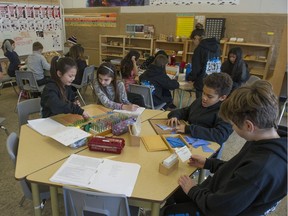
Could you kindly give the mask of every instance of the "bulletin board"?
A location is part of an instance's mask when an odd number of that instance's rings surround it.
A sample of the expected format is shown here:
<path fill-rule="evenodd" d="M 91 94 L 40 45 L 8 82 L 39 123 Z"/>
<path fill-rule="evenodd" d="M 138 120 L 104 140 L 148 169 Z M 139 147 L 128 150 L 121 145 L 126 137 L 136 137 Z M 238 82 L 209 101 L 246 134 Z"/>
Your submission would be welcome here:
<path fill-rule="evenodd" d="M 28 55 L 32 53 L 32 44 L 37 41 L 43 44 L 44 48 L 43 52 L 54 51 L 58 51 L 62 50 L 62 42 L 63 21 L 62 16 L 61 9 L 59 5 L 55 6 L 51 5 L 36 5 L 8 3 L 0 4 L 0 40 L 1 46 L 5 39 L 11 39 L 15 41 L 16 46 L 15 50 L 19 56 Z M 0 58 L 5 58 L 2 49 L 0 51 Z"/>
<path fill-rule="evenodd" d="M 177 15 L 176 28 L 176 36 L 182 37 L 186 37 L 189 38 L 191 33 L 194 28 L 194 16 L 181 16 Z"/>

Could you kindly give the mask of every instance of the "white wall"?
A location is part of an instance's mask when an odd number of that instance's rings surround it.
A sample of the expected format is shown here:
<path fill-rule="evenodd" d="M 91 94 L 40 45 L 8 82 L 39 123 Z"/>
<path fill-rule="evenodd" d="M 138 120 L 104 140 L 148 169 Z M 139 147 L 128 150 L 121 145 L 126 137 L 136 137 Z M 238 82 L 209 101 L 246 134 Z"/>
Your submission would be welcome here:
<path fill-rule="evenodd" d="M 240 4 L 232 6 L 233 5 L 202 5 L 180 6 L 149 6 L 127 7 L 121 7 L 121 13 L 167 13 L 171 12 L 178 13 L 221 13 L 262 13 L 287 14 L 287 0 L 240 0 Z M 62 5 L 66 8 L 81 8 L 86 7 L 86 0 L 62 0 Z"/>

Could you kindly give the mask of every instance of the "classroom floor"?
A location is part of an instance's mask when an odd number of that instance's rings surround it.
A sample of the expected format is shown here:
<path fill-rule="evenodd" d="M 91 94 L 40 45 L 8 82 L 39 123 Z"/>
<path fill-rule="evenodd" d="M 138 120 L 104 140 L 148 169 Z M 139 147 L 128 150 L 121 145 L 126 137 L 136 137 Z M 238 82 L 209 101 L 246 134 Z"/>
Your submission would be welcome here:
<path fill-rule="evenodd" d="M 6 149 L 6 140 L 7 136 L 3 130 L 0 130 L 0 156 L 1 160 L 0 165 L 1 174 L 0 177 L 0 215 L 11 216 L 29 216 L 33 215 L 33 203 L 29 200 L 25 200 L 23 207 L 19 207 L 18 204 L 22 196 L 20 186 L 14 178 L 14 170 L 13 165 L 8 156 Z M 10 132 L 15 132 L 19 135 L 18 126 L 18 118 L 15 112 L 15 108 L 17 101 L 17 96 L 11 87 L 6 87 L 0 91 L 0 102 L 1 106 L 0 111 L 0 117 L 5 117 L 6 119 L 3 125 L 5 125 Z M 235 133 L 233 133 L 228 140 L 225 147 L 223 154 L 223 159 L 227 160 L 234 156 L 241 148 L 244 144 L 244 140 Z M 287 198 L 285 198 L 271 215 L 272 216 L 282 216 L 287 215 Z M 84 95 L 87 104 L 94 103 L 90 88 L 86 92 Z M 42 215 L 47 216 L 51 215 L 50 201 L 48 200 L 43 211 Z M 287 119 L 285 116 L 282 121 L 283 125 L 287 125 Z M 63 203 L 60 203 L 61 209 L 61 215 L 64 214 L 63 207 Z M 183 100 L 185 104 L 188 99 L 188 93 Z M 175 105 L 178 105 L 178 100 L 174 101 Z M 59 200 L 63 200 L 60 197 Z"/>

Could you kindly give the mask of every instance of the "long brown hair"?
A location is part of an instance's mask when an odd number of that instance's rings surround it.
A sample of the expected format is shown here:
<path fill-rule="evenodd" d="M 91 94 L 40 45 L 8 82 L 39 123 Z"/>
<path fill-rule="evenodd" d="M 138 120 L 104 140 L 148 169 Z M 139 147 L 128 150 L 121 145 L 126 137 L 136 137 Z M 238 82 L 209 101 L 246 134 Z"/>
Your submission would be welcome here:
<path fill-rule="evenodd" d="M 77 65 L 75 61 L 72 58 L 68 57 L 61 57 L 55 56 L 52 58 L 50 71 L 51 75 L 51 78 L 55 81 L 57 85 L 60 90 L 61 94 L 61 99 L 62 97 L 63 101 L 68 101 L 66 94 L 65 87 L 61 81 L 59 75 L 58 77 L 57 71 L 58 71 L 63 75 L 69 71 L 70 69 L 75 68 L 76 68 L 77 71 Z"/>
<path fill-rule="evenodd" d="M 97 71 L 97 78 L 96 82 L 98 82 L 98 84 L 102 91 L 103 91 L 107 94 L 106 90 L 101 84 L 99 81 L 99 74 L 106 76 L 104 75 L 106 75 L 112 78 L 112 83 L 114 88 L 115 94 L 115 102 L 119 102 L 118 103 L 121 101 L 117 86 L 117 72 L 115 66 L 113 64 L 106 62 L 108 63 L 102 63 L 99 67 Z"/>

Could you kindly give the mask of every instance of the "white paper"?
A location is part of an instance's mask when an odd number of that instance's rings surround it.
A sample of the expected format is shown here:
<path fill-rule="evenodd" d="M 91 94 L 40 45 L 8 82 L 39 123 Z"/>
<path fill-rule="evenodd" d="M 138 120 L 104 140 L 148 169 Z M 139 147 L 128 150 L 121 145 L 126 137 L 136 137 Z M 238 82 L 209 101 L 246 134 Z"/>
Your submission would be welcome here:
<path fill-rule="evenodd" d="M 50 118 L 41 118 L 43 119 L 28 120 L 28 126 L 30 127 L 42 135 L 50 137 L 57 141 L 66 146 L 68 146 L 84 138 L 91 136 L 92 135 L 76 127 L 66 127 L 58 122 L 53 120 Z"/>
<path fill-rule="evenodd" d="M 62 130 L 66 127 L 65 126 L 61 124 L 56 121 L 55 121 L 50 118 L 40 118 L 42 119 L 28 120 L 28 126 L 42 135 L 47 136 L 49 136 L 53 134 L 57 131 Z"/>
<path fill-rule="evenodd" d="M 187 146 L 183 146 L 185 147 L 177 148 L 176 149 L 176 153 L 181 160 L 183 162 L 187 161 L 191 156 L 192 154 L 188 148 Z"/>
<path fill-rule="evenodd" d="M 121 113 L 135 116 L 139 116 L 144 112 L 145 108 L 144 107 L 140 107 L 135 111 L 120 110 L 113 110 L 113 112 Z"/>
<path fill-rule="evenodd" d="M 64 184 L 68 184 L 78 186 L 90 188 L 100 191 L 109 193 L 120 194 L 124 194 L 127 196 L 131 196 L 137 179 L 138 174 L 140 170 L 140 165 L 131 163 L 127 163 L 114 161 L 106 159 L 102 159 L 83 156 L 73 154 L 67 160 L 50 179 L 50 181 Z"/>
<path fill-rule="evenodd" d="M 80 140 L 88 137 L 92 135 L 84 131 L 79 128 L 73 127 L 64 127 L 64 128 L 51 135 L 50 136 L 50 137 L 66 146 L 68 146 Z"/>

